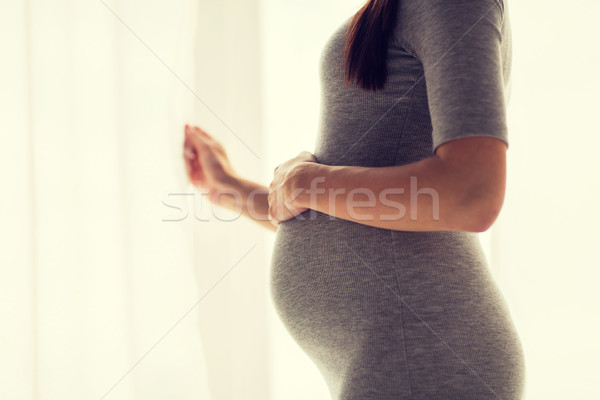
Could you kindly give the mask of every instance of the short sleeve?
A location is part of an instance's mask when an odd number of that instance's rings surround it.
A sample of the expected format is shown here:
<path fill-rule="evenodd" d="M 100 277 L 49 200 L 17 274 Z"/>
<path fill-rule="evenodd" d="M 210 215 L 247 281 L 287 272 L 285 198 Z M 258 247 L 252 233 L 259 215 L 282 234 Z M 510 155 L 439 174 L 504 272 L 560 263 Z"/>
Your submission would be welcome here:
<path fill-rule="evenodd" d="M 489 136 L 498 138 L 508 144 L 502 58 L 503 3 L 499 0 L 400 0 L 396 38 L 398 43 L 422 63 L 427 91 L 429 110 L 433 129 L 432 136 L 434 152 L 441 144 L 457 138 L 473 136 Z"/>

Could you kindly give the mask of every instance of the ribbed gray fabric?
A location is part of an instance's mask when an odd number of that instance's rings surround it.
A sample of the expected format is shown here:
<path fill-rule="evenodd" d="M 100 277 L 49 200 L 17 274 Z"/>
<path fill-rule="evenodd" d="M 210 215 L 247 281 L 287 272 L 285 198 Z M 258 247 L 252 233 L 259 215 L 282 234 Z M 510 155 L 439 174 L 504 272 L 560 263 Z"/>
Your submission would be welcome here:
<path fill-rule="evenodd" d="M 335 400 L 406 399 L 520 400 L 524 389 L 524 359 L 521 343 L 503 297 L 492 278 L 476 232 L 418 232 L 386 230 L 336 218 L 309 209 L 297 217 L 279 224 L 272 258 L 271 291 L 277 312 L 293 337 L 319 367 Z M 492 136 L 507 142 L 504 89 L 508 86 L 511 53 L 510 26 L 504 3 L 494 0 L 400 0 L 395 39 L 389 47 L 389 77 L 385 90 L 373 92 L 343 85 L 342 53 L 349 19 L 330 37 L 321 58 L 322 109 L 320 130 L 314 154 L 322 164 L 376 167 L 408 164 L 432 156 L 436 147 L 452 139 L 468 136 Z"/>

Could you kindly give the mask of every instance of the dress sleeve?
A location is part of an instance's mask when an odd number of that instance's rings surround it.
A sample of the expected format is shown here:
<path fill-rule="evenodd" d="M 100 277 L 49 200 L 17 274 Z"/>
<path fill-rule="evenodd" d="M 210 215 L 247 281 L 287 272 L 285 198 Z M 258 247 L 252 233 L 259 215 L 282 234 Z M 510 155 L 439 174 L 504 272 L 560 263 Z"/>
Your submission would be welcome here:
<path fill-rule="evenodd" d="M 489 136 L 498 138 L 508 144 L 501 44 L 503 28 L 504 6 L 501 0 L 399 0 L 398 23 L 395 36 L 400 45 L 422 63 L 427 92 L 432 128 L 433 152 L 442 144 L 461 137 L 478 136 Z"/>

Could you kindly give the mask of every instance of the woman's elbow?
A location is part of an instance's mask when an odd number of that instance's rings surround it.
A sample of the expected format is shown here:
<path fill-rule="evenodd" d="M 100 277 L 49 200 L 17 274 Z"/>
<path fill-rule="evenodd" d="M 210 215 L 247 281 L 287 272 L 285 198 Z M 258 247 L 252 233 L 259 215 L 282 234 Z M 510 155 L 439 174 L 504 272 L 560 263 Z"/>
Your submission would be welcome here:
<path fill-rule="evenodd" d="M 466 231 L 479 233 L 487 231 L 494 223 L 497 219 L 502 208 L 503 196 L 501 197 L 495 197 L 484 199 L 480 199 L 469 202 L 469 205 L 463 208 L 461 219 L 462 223 L 462 230 Z"/>

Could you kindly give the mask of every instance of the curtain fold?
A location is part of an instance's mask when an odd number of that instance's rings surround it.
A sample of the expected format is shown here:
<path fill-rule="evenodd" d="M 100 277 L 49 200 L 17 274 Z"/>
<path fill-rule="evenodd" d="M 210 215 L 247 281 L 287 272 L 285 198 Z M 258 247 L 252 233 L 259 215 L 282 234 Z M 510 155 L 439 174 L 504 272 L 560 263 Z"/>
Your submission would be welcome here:
<path fill-rule="evenodd" d="M 2 322 L 0 333 L 0 357 L 7 361 L 0 362 L 0 394 L 8 393 L 18 398 L 29 399 L 35 396 L 34 380 L 36 367 L 35 348 L 36 341 L 34 333 L 36 327 L 35 270 L 36 258 L 34 253 L 35 241 L 33 202 L 30 102 L 29 59 L 29 33 L 27 20 L 28 8 L 26 2 L 0 2 L 0 24 L 3 28 L 0 37 L 0 47 L 5 55 L 0 69 L 0 119 L 2 126 L 0 133 L 0 172 L 2 179 L 2 190 L 0 198 L 0 315 Z"/>
<path fill-rule="evenodd" d="M 243 47 L 236 45 L 238 33 L 249 32 L 247 39 L 252 45 L 257 27 L 256 4 L 182 0 L 176 2 L 119 0 L 29 0 L 25 2 L 2 2 L 0 9 L 3 57 L 0 94 L 2 132 L 0 150 L 2 172 L 0 309 L 3 321 L 0 336 L 0 397 L 18 399 L 85 398 L 108 399 L 243 399 L 251 392 L 266 398 L 265 266 L 262 236 L 247 220 L 228 224 L 214 219 L 203 223 L 194 218 L 193 190 L 187 183 L 182 157 L 183 127 L 186 123 L 212 125 L 215 135 L 229 141 L 238 166 L 250 178 L 262 177 L 262 163 L 231 135 L 224 123 L 244 134 L 246 144 L 260 154 L 260 120 L 258 54 L 253 48 L 242 68 Z M 212 64 L 219 75 L 200 74 L 205 56 L 197 52 L 213 40 L 229 48 L 222 53 L 230 65 Z M 227 269 L 250 248 L 243 273 L 211 276 L 217 264 Z M 174 209 L 166 206 L 164 200 L 175 194 L 188 193 L 174 202 L 190 210 L 188 218 L 172 222 Z M 200 18 L 217 29 L 218 35 L 198 37 Z M 201 91 L 211 83 L 228 84 L 227 90 Z M 230 305 L 205 300 L 213 296 L 228 298 Z M 209 383 L 205 345 L 212 355 Z M 223 121 L 208 121 L 213 106 Z M 237 382 L 233 397 L 225 397 L 231 381 Z M 244 322 L 249 336 L 237 337 Z M 232 86 L 247 79 L 250 85 Z M 247 89 L 257 90 L 243 97 Z"/>

